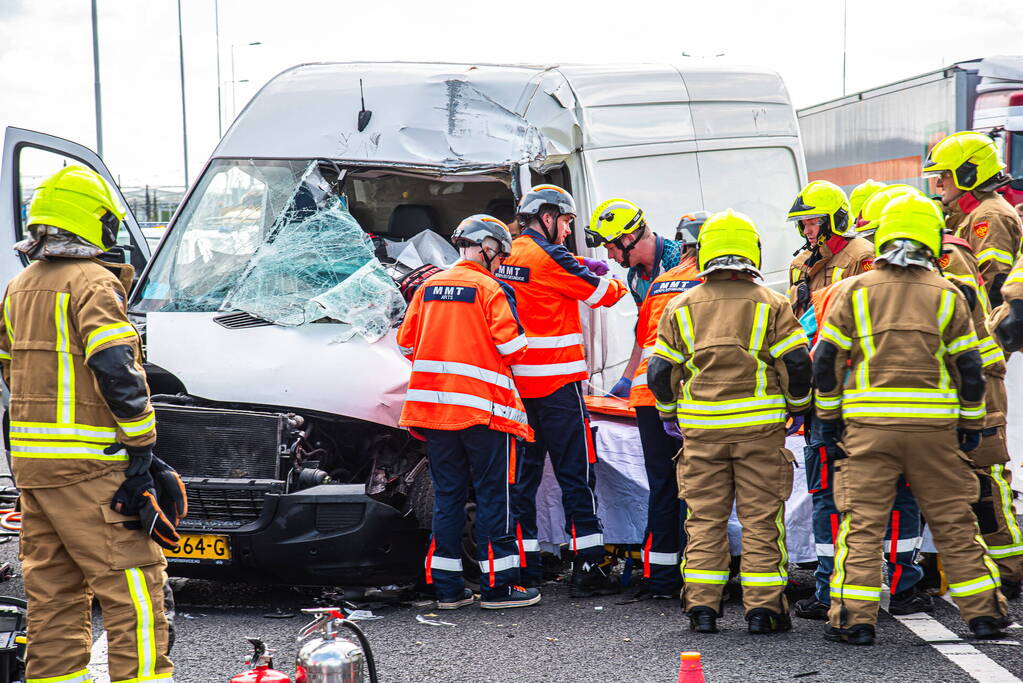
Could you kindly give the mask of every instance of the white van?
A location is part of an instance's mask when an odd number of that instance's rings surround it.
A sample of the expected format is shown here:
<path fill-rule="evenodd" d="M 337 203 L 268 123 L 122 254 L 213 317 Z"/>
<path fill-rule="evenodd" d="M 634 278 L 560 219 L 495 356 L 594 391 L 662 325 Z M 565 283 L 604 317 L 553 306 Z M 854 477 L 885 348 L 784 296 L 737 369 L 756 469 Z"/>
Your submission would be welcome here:
<path fill-rule="evenodd" d="M 149 375 L 158 417 L 157 453 L 181 471 L 189 491 L 191 512 L 182 525 L 183 543 L 170 559 L 174 574 L 216 576 L 238 573 L 291 583 L 363 583 L 411 578 L 419 573 L 432 500 L 421 443 L 396 427 L 409 368 L 392 339 L 404 305 L 396 285 L 380 273 L 399 276 L 420 261 L 445 261 L 444 237 L 468 214 L 509 211 L 525 187 L 545 181 L 572 191 L 579 207 L 578 229 L 601 200 L 619 195 L 640 204 L 656 232 L 671 237 L 682 212 L 735 208 L 752 216 L 762 231 L 765 280 L 780 288 L 798 237 L 784 217 L 806 176 L 795 115 L 782 80 L 771 71 L 698 65 L 570 66 L 512 66 L 411 63 L 341 63 L 299 65 L 276 76 L 255 95 L 225 135 L 177 211 L 153 258 L 135 219 L 128 215 L 118 257 L 144 267 L 130 302 L 130 313 L 144 334 Z M 0 221 L 19 239 L 24 229 L 24 207 L 34 181 L 69 160 L 89 165 L 114 182 L 101 160 L 79 144 L 9 127 L 4 148 Z M 613 309 L 583 310 L 594 393 L 620 377 L 632 346 L 635 309 L 628 297 Z M 0 279 L 9 280 L 25 263 L 9 250 L 0 254 Z M 568 246 L 579 254 L 605 256 L 587 248 L 580 228 Z"/>

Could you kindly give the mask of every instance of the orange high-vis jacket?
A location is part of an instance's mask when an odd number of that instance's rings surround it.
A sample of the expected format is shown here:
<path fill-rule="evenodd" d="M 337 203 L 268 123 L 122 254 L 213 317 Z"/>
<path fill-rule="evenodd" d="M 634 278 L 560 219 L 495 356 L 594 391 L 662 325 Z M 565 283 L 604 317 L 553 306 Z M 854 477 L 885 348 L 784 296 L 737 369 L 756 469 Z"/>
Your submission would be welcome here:
<path fill-rule="evenodd" d="M 479 424 L 529 440 L 534 438 L 509 366 L 525 357 L 528 341 L 517 318 L 514 292 L 477 263 L 461 260 L 451 268 L 429 277 L 416 292 L 397 334 L 398 349 L 412 361 L 412 370 L 399 425 L 444 430 L 459 430 Z"/>
<path fill-rule="evenodd" d="M 641 349 L 641 361 L 634 375 L 629 397 L 629 407 L 655 406 L 656 400 L 647 385 L 646 376 L 649 359 L 653 354 L 658 338 L 657 331 L 661 315 L 675 296 L 703 282 L 698 276 L 699 269 L 695 257 L 687 256 L 675 267 L 657 277 L 651 285 L 644 300 L 640 306 L 636 331 L 636 338 Z"/>
<path fill-rule="evenodd" d="M 524 398 L 535 398 L 547 396 L 566 384 L 588 378 L 578 301 L 582 301 L 592 308 L 613 305 L 627 293 L 627 287 L 619 280 L 594 276 L 562 245 L 553 244 L 537 232 L 527 229 L 513 241 L 512 253 L 498 270 L 497 276 L 514 288 L 518 304 L 519 317 L 529 341 L 529 348 L 524 357 L 513 364 L 512 369 L 518 389 Z"/>

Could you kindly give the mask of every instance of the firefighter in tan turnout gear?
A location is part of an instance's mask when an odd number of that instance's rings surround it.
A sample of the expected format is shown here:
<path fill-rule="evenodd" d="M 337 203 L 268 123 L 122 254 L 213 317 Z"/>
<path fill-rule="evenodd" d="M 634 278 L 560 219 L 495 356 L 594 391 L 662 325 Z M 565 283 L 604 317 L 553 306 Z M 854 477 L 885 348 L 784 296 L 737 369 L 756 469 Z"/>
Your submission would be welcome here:
<path fill-rule="evenodd" d="M 979 498 L 978 480 L 965 454 L 978 446 L 985 419 L 983 367 L 967 299 L 935 269 L 935 261 L 941 256 L 943 219 L 935 204 L 925 197 L 909 195 L 890 201 L 883 210 L 875 239 L 875 269 L 849 282 L 832 301 L 813 357 L 817 416 L 833 439 L 846 423 L 839 447 L 845 455 L 834 467 L 834 498 L 841 515 L 832 582 L 827 639 L 859 645 L 873 644 L 881 590 L 882 540 L 898 477 L 904 474 L 929 524 L 950 583 L 949 590 L 975 637 L 998 638 L 1007 624 L 1007 604 L 1001 593 L 998 568 L 987 554 L 970 505 Z"/>
<path fill-rule="evenodd" d="M 693 631 L 715 633 L 730 564 L 727 523 L 734 502 L 743 529 L 741 581 L 749 633 L 760 634 L 791 630 L 784 590 L 788 580 L 784 506 L 792 490 L 794 457 L 784 448 L 787 412 L 800 413 L 809 409 L 811 370 L 807 339 L 784 296 L 758 284 L 761 253 L 758 231 L 748 217 L 728 210 L 709 217 L 698 235 L 698 262 L 706 282 L 675 297 L 661 316 L 655 353 L 648 365 L 648 384 L 656 397 L 659 414 L 669 427 L 676 421 L 685 441 L 677 463 L 679 495 L 690 507 L 685 529 L 689 539 L 682 564 L 684 583 L 682 601 Z"/>
<path fill-rule="evenodd" d="M 27 223 L 30 236 L 15 247 L 34 262 L 10 282 L 4 297 L 0 349 L 4 381 L 10 389 L 10 450 L 23 513 L 21 550 L 28 609 L 27 682 L 75 683 L 90 680 L 86 667 L 90 659 L 92 597 L 100 602 L 107 636 L 111 681 L 173 681 L 173 667 L 167 656 L 168 623 L 164 611 L 165 560 L 156 541 L 171 546 L 177 541 L 173 525 L 156 505 L 152 471 L 160 461 L 150 451 L 155 440 L 155 419 L 140 358 L 140 339 L 126 316 L 126 291 L 132 280 L 132 267 L 106 263 L 94 258 L 115 244 L 118 225 L 126 212 L 107 184 L 96 172 L 70 165 L 44 181 L 37 189 L 30 206 Z"/>

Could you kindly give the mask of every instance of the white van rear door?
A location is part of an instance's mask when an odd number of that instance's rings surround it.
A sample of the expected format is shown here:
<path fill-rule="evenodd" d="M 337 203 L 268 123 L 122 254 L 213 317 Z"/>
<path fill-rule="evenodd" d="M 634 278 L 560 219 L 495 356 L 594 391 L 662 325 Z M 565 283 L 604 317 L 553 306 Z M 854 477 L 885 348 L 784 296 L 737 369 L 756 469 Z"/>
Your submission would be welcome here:
<path fill-rule="evenodd" d="M 24 238 L 28 205 L 35 187 L 39 182 L 66 165 L 76 163 L 89 167 L 106 179 L 125 206 L 129 207 L 110 172 L 97 154 L 84 146 L 58 137 L 9 126 L 5 133 L 2 165 L 0 169 L 0 230 L 5 231 L 0 242 L 0 285 L 4 285 L 25 267 L 21 257 L 9 247 Z M 151 251 L 137 221 L 129 208 L 119 232 L 118 241 L 138 272 L 149 260 Z"/>

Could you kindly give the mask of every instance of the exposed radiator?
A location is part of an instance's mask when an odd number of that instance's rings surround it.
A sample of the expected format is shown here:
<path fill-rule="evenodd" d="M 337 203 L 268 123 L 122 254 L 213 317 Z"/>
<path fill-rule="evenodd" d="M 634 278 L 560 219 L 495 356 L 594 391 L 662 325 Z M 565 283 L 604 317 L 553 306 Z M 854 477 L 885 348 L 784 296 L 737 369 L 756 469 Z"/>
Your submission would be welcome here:
<path fill-rule="evenodd" d="M 286 418 L 282 414 L 184 406 L 158 403 L 154 405 L 157 421 L 157 439 L 154 449 L 155 454 L 176 469 L 182 477 L 280 480 L 279 465 L 282 441 L 286 426 Z"/>

